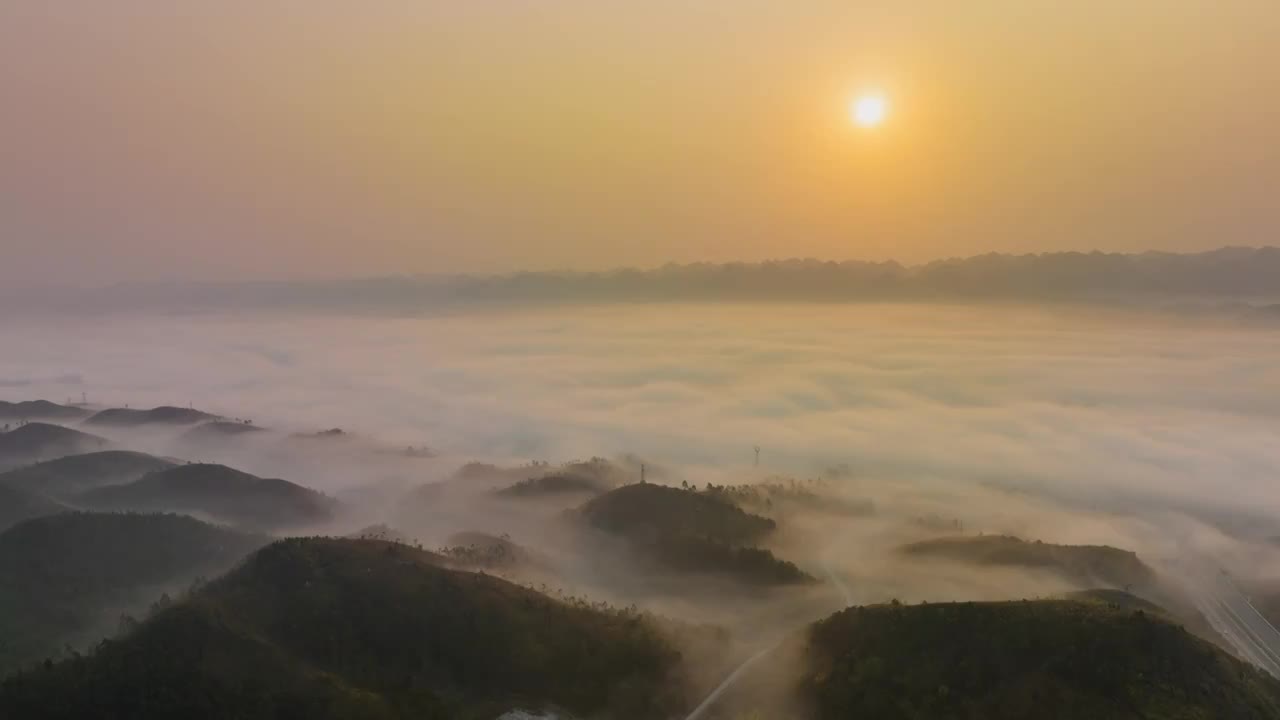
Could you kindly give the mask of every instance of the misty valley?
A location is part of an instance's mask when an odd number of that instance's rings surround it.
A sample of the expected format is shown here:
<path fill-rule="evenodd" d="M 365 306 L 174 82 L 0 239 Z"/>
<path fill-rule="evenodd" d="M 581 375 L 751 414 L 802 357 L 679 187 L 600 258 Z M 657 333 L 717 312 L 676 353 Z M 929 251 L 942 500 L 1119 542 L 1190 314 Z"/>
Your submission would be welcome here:
<path fill-rule="evenodd" d="M 703 305 L 661 319 L 635 308 L 456 313 L 414 318 L 196 316 L 20 328 L 32 358 L 12 365 L 0 417 L 0 718 L 708 718 L 1280 718 L 1280 530 L 1266 482 L 1275 466 L 1275 401 L 1249 394 L 1278 345 L 1265 330 L 1022 308 L 796 306 L 763 308 Z M 1237 354 L 1211 357 L 1192 342 L 1207 335 Z M 77 361 L 82 348 L 95 348 L 106 362 Z M 1196 384 L 1234 365 L 1232 380 Z"/>
<path fill-rule="evenodd" d="M 642 0 L 0 0 L 0 720 L 1280 720 L 1280 0 Z"/>

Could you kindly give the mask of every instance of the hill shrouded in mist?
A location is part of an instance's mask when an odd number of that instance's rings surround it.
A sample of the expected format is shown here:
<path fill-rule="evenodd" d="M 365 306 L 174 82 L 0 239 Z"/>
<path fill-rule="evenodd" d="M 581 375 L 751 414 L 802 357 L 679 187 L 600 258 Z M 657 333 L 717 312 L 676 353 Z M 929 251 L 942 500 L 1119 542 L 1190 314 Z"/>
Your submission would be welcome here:
<path fill-rule="evenodd" d="M 183 434 L 183 440 L 190 442 L 220 441 L 243 435 L 264 432 L 264 428 L 259 427 L 246 422 L 216 421 L 200 423 Z"/>
<path fill-rule="evenodd" d="M 148 473 L 174 467 L 175 463 L 148 454 L 130 451 L 113 450 L 62 457 L 0 474 L 0 484 L 36 492 L 63 499 L 93 488 L 131 482 Z"/>
<path fill-rule="evenodd" d="M 1280 716 L 1280 682 L 1158 616 L 1147 612 L 1089 602 L 1044 600 L 984 603 L 942 603 L 913 606 L 885 605 L 847 609 L 810 627 L 804 653 L 805 668 L 799 684 L 800 699 L 815 720 L 835 720 L 841 718 L 1003 720 L 1027 718 L 1124 720 L 1217 718 L 1223 720 L 1260 720 Z"/>
<path fill-rule="evenodd" d="M 978 565 L 1009 566 L 1045 570 L 1059 574 L 1076 583 L 1086 587 L 1102 584 L 1112 587 L 1123 588 L 1128 586 L 1149 587 L 1155 580 L 1155 573 L 1132 552 L 1105 546 L 1075 546 L 1026 541 L 1015 537 L 989 535 L 939 538 L 912 543 L 901 548 L 901 552 L 910 557 L 939 559 Z"/>
<path fill-rule="evenodd" d="M 146 511 L 177 511 L 204 514 L 230 524 L 255 529 L 264 529 L 313 525 L 332 519 L 337 502 L 323 494 L 281 479 L 262 478 L 221 465 L 211 464 L 186 464 L 150 473 L 131 483 L 98 488 L 84 493 L 77 498 L 85 506 L 98 509 Z"/>
<path fill-rule="evenodd" d="M 97 717 L 217 719 L 221 718 L 376 719 L 492 718 L 514 707 L 563 708 L 582 717 L 653 718 L 672 716 L 689 702 L 679 672 L 680 654 L 640 615 L 558 601 L 490 576 L 441 568 L 437 556 L 384 540 L 283 540 L 256 553 L 247 563 L 86 658 L 66 661 L 48 670 L 10 677 L 0 692 L 0 715 L 31 719 Z"/>
<path fill-rule="evenodd" d="M 115 633 L 122 613 L 137 613 L 146 609 L 166 588 L 170 593 L 185 589 L 195 577 L 220 574 L 268 539 L 210 525 L 185 516 L 166 514 L 67 513 L 25 521 L 0 534 L 0 669 L 8 670 L 18 663 L 38 661 L 63 650 L 64 643 L 78 644 Z"/>
<path fill-rule="evenodd" d="M 75 420 L 86 416 L 90 412 L 82 408 L 68 405 L 61 405 L 45 400 L 33 400 L 16 402 L 0 401 L 0 421 L 12 421 L 48 419 L 53 420 Z"/>
<path fill-rule="evenodd" d="M 105 438 L 58 425 L 35 422 L 31 422 L 6 432 L 0 432 L 0 469 L 103 449 L 109 444 Z"/>
<path fill-rule="evenodd" d="M 41 494 L 20 488 L 7 486 L 0 484 L 0 531 L 26 520 L 64 512 L 69 509 L 64 505 Z"/>
<path fill-rule="evenodd" d="M 776 526 L 772 520 L 747 513 L 728 503 L 687 490 L 648 483 L 623 486 L 588 502 L 579 511 L 592 526 L 610 533 L 642 540 L 657 536 L 692 535 L 707 537 L 726 543 L 739 543 L 755 541 L 773 531 Z"/>
<path fill-rule="evenodd" d="M 647 483 L 622 486 L 588 502 L 578 511 L 592 527 L 624 539 L 641 558 L 662 568 L 681 572 L 723 575 L 754 585 L 780 585 L 809 583 L 814 579 L 792 563 L 778 558 L 769 550 L 753 545 L 777 527 L 773 520 L 748 513 L 729 503 L 695 491 Z"/>
<path fill-rule="evenodd" d="M 193 409 L 168 406 L 161 406 L 147 410 L 126 408 L 112 408 L 100 411 L 85 420 L 85 424 L 94 425 L 129 427 L 154 424 L 163 425 L 190 425 L 198 423 L 217 420 L 217 416 Z"/>

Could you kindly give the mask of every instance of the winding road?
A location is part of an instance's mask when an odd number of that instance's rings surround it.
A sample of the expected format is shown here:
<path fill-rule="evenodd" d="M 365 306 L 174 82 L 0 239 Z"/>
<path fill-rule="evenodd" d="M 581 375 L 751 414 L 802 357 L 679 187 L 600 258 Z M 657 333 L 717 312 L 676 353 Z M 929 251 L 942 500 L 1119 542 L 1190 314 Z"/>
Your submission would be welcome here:
<path fill-rule="evenodd" d="M 685 720 L 696 720 L 700 717 L 754 664 L 775 650 L 784 641 L 780 640 L 758 651 L 746 660 L 734 670 L 687 716 Z M 821 563 L 822 569 L 828 580 L 838 591 L 843 599 L 842 609 L 848 607 L 853 604 L 852 594 L 847 586 L 834 571 L 825 552 Z"/>

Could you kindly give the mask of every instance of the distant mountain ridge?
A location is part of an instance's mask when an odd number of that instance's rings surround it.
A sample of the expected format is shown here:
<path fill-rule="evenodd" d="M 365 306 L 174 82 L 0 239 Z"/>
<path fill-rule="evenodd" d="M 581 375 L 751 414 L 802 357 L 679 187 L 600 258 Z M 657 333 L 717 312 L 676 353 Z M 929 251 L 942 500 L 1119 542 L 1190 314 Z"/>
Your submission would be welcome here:
<path fill-rule="evenodd" d="M 40 303 L 51 308 L 144 307 L 158 303 L 189 310 L 218 307 L 256 307 L 406 309 L 439 306 L 520 302 L 579 303 L 626 301 L 1097 300 L 1124 298 L 1245 300 L 1266 305 L 1280 302 L 1280 247 L 1227 247 L 1199 253 L 1146 252 L 1142 253 L 1064 252 L 1013 255 L 995 253 L 909 265 L 891 261 L 826 261 L 808 258 L 757 262 L 670 264 L 650 269 L 623 268 L 596 272 L 560 271 L 525 272 L 489 276 L 449 275 L 384 277 L 312 282 L 265 282 L 230 284 L 139 284 L 50 294 Z"/>

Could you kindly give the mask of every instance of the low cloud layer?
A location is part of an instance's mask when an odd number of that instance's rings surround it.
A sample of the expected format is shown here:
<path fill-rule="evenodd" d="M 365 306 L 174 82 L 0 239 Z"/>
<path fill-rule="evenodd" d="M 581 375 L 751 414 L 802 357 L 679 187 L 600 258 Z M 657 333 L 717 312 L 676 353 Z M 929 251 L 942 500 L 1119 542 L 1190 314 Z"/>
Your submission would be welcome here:
<path fill-rule="evenodd" d="M 1280 511 L 1271 487 L 1280 459 L 1280 337 L 1264 331 L 1171 324 L 1141 315 L 943 306 L 623 306 L 507 314 L 472 313 L 412 319 L 294 316 L 113 317 L 107 321 L 6 321 L 6 346 L 0 372 L 9 399 L 87 397 L 99 405 L 188 404 L 290 430 L 339 426 L 394 444 L 427 444 L 452 458 L 555 459 L 633 452 L 663 464 L 719 472 L 750 465 L 755 444 L 767 469 L 804 474 L 846 463 L 857 477 L 914 482 L 974 482 L 1037 490 L 1078 501 Z"/>

